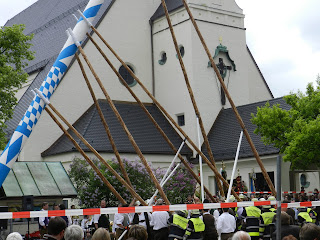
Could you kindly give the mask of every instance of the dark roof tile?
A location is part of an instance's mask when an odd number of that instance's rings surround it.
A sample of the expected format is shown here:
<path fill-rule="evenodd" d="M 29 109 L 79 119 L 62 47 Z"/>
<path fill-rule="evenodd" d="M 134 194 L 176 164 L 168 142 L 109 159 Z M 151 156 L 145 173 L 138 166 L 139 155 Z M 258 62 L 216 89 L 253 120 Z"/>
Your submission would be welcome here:
<path fill-rule="evenodd" d="M 117 102 L 115 104 L 122 118 L 133 137 L 143 154 L 149 153 L 152 154 L 174 154 L 173 150 L 172 150 L 153 124 L 138 104 L 132 103 Z M 76 122 L 74 126 L 95 149 L 100 152 L 113 152 L 112 147 L 106 133 L 95 106 L 93 104 Z M 108 104 L 106 100 L 99 100 L 100 106 L 103 112 L 118 151 L 121 153 L 135 153 L 134 149 L 121 125 Z M 177 149 L 183 140 L 181 138 L 156 106 L 152 104 L 144 104 L 150 113 Z M 74 146 L 66 136 L 62 135 L 51 147 L 42 153 L 43 157 L 62 153 L 75 151 Z M 191 149 L 185 146 L 180 153 L 184 154 L 192 154 Z M 84 151 L 89 151 L 89 149 L 82 143 L 78 142 Z"/>
<path fill-rule="evenodd" d="M 241 130 L 242 130 L 236 118 L 235 114 L 231 108 L 227 109 L 223 109 L 220 113 L 208 135 L 208 139 L 214 155 L 215 160 L 229 160 L 235 158 L 237 148 Z M 250 104 L 237 107 L 239 113 L 259 154 L 260 156 L 272 154 L 276 154 L 280 151 L 278 149 L 270 145 L 265 145 L 262 141 L 260 136 L 253 133 L 256 127 L 256 126 L 251 123 L 251 113 L 257 113 L 257 107 L 261 107 L 265 105 L 267 101 L 259 102 Z M 242 143 L 240 149 L 239 158 L 253 157 L 253 154 L 251 148 L 245 136 L 243 134 Z M 280 107 L 287 110 L 291 108 L 290 107 L 283 98 L 277 98 L 275 99 L 269 100 L 270 105 L 280 104 Z M 205 155 L 207 155 L 204 145 L 202 148 Z"/>

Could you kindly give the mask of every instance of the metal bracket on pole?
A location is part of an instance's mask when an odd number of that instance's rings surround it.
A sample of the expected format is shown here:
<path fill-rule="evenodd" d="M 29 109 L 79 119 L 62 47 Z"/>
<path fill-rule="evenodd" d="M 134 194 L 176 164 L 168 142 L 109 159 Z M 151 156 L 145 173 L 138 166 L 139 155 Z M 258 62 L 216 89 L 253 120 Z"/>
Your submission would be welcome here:
<path fill-rule="evenodd" d="M 90 27 L 94 26 L 92 24 L 84 15 L 79 9 L 78 11 L 79 13 L 87 24 L 88 24 L 89 28 Z"/>
<path fill-rule="evenodd" d="M 40 92 L 36 87 L 34 90 L 45 103 L 46 104 L 48 104 L 46 105 L 50 104 L 50 101 L 44 96 L 42 92 Z"/>
<path fill-rule="evenodd" d="M 68 33 L 71 37 L 73 41 L 77 47 L 81 46 L 80 42 L 78 41 L 71 28 L 68 28 L 67 33 L 68 31 Z"/>
<path fill-rule="evenodd" d="M 72 14 L 76 20 L 77 22 L 79 20 L 75 14 Z"/>

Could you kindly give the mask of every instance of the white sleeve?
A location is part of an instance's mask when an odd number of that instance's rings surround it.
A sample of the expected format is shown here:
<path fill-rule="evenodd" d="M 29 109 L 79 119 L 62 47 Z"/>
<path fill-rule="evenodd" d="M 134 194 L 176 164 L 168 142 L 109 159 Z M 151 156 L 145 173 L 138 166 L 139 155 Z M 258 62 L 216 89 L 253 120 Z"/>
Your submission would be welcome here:
<path fill-rule="evenodd" d="M 99 217 L 100 219 L 100 214 L 96 214 L 96 216 L 95 214 L 93 218 L 94 222 L 94 223 L 98 223 Z"/>
<path fill-rule="evenodd" d="M 115 224 L 118 224 L 116 225 L 121 224 L 122 224 L 124 220 L 124 216 L 122 214 L 118 214 L 115 220 Z"/>
<path fill-rule="evenodd" d="M 45 217 L 39 217 L 39 225 L 41 226 L 45 226 L 44 220 L 45 222 Z"/>

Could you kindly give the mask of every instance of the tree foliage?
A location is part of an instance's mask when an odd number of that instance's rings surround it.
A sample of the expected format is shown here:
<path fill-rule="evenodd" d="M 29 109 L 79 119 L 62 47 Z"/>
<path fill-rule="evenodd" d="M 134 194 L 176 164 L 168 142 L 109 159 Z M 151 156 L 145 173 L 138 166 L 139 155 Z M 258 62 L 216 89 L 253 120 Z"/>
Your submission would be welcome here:
<path fill-rule="evenodd" d="M 97 174 L 88 165 L 85 159 L 75 158 L 70 166 L 68 173 L 77 190 L 78 194 L 79 205 L 83 207 L 97 207 L 101 199 L 105 199 L 107 203 L 107 206 L 116 206 L 118 201 L 108 188 L 104 184 Z M 124 165 L 134 189 L 145 200 L 150 199 L 156 190 L 154 185 L 144 166 L 138 160 L 132 161 L 123 158 Z M 193 194 L 195 189 L 195 182 L 185 168 L 180 168 L 167 183 L 164 188 L 168 198 L 173 203 L 179 202 L 189 194 Z M 121 183 L 106 169 L 105 165 L 101 164 L 97 159 L 93 159 L 93 161 L 103 174 L 125 200 L 130 203 L 132 199 L 131 195 Z M 149 163 L 157 179 L 160 181 L 164 174 L 164 170 L 159 168 L 155 169 Z M 118 162 L 115 160 L 109 160 L 108 163 L 122 176 Z"/>
<path fill-rule="evenodd" d="M 290 161 L 292 169 L 306 169 L 311 165 L 320 166 L 320 114 L 320 79 L 318 76 L 316 87 L 309 83 L 306 89 L 306 93 L 299 92 L 294 94 L 294 93 L 284 97 L 286 103 L 290 105 L 292 109 L 288 110 L 282 109 L 278 104 L 271 107 L 269 103 L 260 108 L 258 107 L 256 115 L 252 114 L 251 122 L 257 126 L 254 133 L 262 135 L 262 139 L 265 144 L 272 144 L 279 149 L 283 156 L 284 161 Z"/>
<path fill-rule="evenodd" d="M 23 34 L 24 25 L 14 25 L 11 27 L 0 27 L 0 130 L 0 146 L 3 150 L 6 140 L 4 131 L 2 130 L 6 127 L 5 122 L 11 118 L 13 113 L 13 108 L 16 104 L 18 100 L 14 97 L 16 92 L 27 79 L 28 76 L 29 75 L 22 70 L 28 65 L 28 62 L 34 58 L 33 53 L 29 50 L 31 46 L 30 40 L 33 38 L 33 35 L 27 36 Z"/>

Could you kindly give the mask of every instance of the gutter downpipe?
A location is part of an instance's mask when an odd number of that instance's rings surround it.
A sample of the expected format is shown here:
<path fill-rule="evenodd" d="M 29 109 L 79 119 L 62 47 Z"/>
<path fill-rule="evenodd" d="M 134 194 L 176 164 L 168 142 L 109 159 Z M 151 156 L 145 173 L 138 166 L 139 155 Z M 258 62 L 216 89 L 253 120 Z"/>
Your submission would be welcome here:
<path fill-rule="evenodd" d="M 150 18 L 149 22 L 150 26 L 150 30 L 151 44 L 151 56 L 152 60 L 151 58 L 152 68 L 152 94 L 155 98 L 155 81 L 154 64 L 154 56 L 153 39 L 153 22 Z"/>

